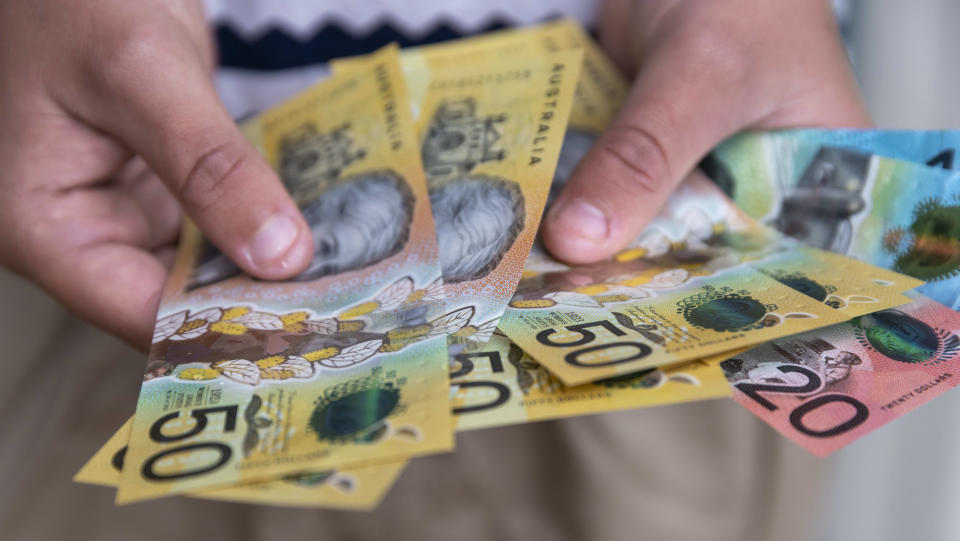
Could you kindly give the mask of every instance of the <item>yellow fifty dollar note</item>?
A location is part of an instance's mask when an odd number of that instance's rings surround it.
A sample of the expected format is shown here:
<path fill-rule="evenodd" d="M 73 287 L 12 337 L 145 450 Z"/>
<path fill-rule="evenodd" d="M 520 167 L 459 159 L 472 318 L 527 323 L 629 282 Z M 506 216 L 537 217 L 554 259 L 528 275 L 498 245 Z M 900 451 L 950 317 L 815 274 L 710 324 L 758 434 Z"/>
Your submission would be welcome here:
<path fill-rule="evenodd" d="M 844 320 L 841 312 L 798 292 L 755 270 L 740 266 L 711 277 L 708 284 L 696 279 L 685 287 L 663 292 L 642 301 L 628 302 L 609 308 L 557 304 L 546 308 L 537 308 L 542 299 L 530 299 L 528 308 L 513 309 L 500 321 L 500 328 L 521 347 L 567 384 L 574 385 L 707 356 L 734 348 L 766 341 L 776 337 L 832 324 Z M 554 295 L 554 299 L 563 300 L 562 296 Z"/>
<path fill-rule="evenodd" d="M 370 510 L 378 504 L 405 466 L 405 461 L 342 471 L 330 470 L 288 475 L 278 480 L 249 485 L 243 485 L 187 495 L 196 498 L 257 504 L 328 508 L 352 510 Z M 117 487 L 123 466 L 132 422 L 132 418 L 123 424 L 74 477 L 75 482 Z"/>
<path fill-rule="evenodd" d="M 469 342 L 451 344 L 451 400 L 458 430 L 477 429 L 611 411 L 709 399 L 729 396 L 731 392 L 719 364 L 722 359 L 710 363 L 697 361 L 662 369 L 653 369 L 621 377 L 571 387 L 564 384 L 504 336 L 496 334 L 485 344 Z"/>
<path fill-rule="evenodd" d="M 581 56 L 580 51 L 566 51 L 512 61 L 445 67 L 407 74 L 407 80 L 425 78 L 428 82 L 416 124 L 437 233 L 447 302 L 460 309 L 472 307 L 476 314 L 471 327 L 480 341 L 489 337 L 515 289 L 538 227 L 556 164 L 573 97 Z"/>
<path fill-rule="evenodd" d="M 244 275 L 188 226 L 162 300 L 118 493 L 118 503 L 276 478 L 289 473 L 380 463 L 452 448 L 445 337 L 468 324 L 474 308 L 444 313 L 440 266 L 425 180 L 395 47 L 371 56 L 364 68 L 333 78 L 262 114 L 243 128 L 274 166 L 313 229 L 317 255 L 306 271 L 288 283 L 259 282 Z"/>

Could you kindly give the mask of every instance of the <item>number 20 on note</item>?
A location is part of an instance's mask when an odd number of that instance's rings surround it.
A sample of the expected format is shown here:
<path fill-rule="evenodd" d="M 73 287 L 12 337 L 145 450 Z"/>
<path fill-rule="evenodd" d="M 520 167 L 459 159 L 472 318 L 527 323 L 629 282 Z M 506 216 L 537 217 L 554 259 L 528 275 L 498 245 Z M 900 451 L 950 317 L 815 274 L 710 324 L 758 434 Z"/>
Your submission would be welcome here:
<path fill-rule="evenodd" d="M 801 433 L 814 438 L 830 438 L 846 433 L 865 422 L 869 416 L 869 408 L 856 398 L 843 394 L 829 393 L 819 395 L 804 401 L 789 413 L 789 422 L 792 427 Z M 768 411 L 776 411 L 780 408 L 760 393 L 802 394 L 814 392 L 822 387 L 822 378 L 815 372 L 803 366 L 788 364 L 783 364 L 775 368 L 785 375 L 795 373 L 806 377 L 806 382 L 802 384 L 757 383 L 746 381 L 737 383 L 733 386 Z M 804 420 L 808 415 L 829 405 L 840 403 L 847 404 L 853 407 L 853 414 L 849 418 L 829 427 L 816 429 L 805 424 Z"/>

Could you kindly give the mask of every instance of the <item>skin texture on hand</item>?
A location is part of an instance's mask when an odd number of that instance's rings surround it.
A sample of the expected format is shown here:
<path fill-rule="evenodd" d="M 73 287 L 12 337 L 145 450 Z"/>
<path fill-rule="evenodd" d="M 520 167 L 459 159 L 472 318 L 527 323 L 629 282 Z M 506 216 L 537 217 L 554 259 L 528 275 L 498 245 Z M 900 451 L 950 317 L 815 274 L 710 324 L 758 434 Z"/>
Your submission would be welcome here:
<path fill-rule="evenodd" d="M 161 291 L 172 258 L 182 207 L 216 245 L 250 274 L 267 279 L 289 278 L 308 266 L 313 248 L 310 230 L 273 171 L 242 136 L 217 97 L 212 84 L 213 44 L 199 1 L 191 0 L 88 0 L 66 4 L 56 0 L 6 0 L 0 4 L 0 164 L 0 263 L 40 284 L 77 314 L 143 348 L 148 344 Z"/>
<path fill-rule="evenodd" d="M 606 0 L 602 6 L 599 23 L 601 43 L 633 82 L 631 93 L 615 119 L 575 169 L 542 226 L 545 245 L 557 258 L 576 263 L 589 263 L 608 257 L 630 242 L 657 213 L 674 188 L 719 141 L 746 128 L 768 129 L 807 126 L 832 127 L 865 127 L 870 125 L 836 28 L 831 8 L 827 0 Z"/>

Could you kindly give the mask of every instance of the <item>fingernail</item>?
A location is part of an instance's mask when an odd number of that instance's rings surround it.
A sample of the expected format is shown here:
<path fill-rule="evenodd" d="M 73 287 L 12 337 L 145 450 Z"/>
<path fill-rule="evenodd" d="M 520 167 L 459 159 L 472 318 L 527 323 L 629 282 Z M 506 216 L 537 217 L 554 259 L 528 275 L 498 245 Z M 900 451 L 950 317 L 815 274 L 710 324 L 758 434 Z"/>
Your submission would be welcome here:
<path fill-rule="evenodd" d="M 278 259 L 287 253 L 297 238 L 299 229 L 297 222 L 285 212 L 278 212 L 261 225 L 252 238 L 249 244 L 248 251 L 250 259 L 254 266 L 263 269 L 279 263 Z"/>
<path fill-rule="evenodd" d="M 562 202 L 551 214 L 550 219 L 557 222 L 565 229 L 582 237 L 595 241 L 603 241 L 609 236 L 610 230 L 608 219 L 600 209 L 585 201 L 578 199 Z"/>

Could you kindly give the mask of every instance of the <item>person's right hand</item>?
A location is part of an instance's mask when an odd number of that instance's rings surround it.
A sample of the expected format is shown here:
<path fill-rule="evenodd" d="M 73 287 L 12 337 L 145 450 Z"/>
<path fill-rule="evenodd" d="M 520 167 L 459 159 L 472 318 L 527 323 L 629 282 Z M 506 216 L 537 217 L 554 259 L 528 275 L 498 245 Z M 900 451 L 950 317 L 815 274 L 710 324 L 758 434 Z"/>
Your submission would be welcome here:
<path fill-rule="evenodd" d="M 67 3 L 54 0 L 4 0 L 0 5 L 0 223 L 0 263 L 40 284 L 76 313 L 143 348 L 149 343 L 159 298 L 171 259 L 182 206 L 207 237 L 249 274 L 266 279 L 290 278 L 308 266 L 313 249 L 309 227 L 269 166 L 245 140 L 217 97 L 212 84 L 213 46 L 200 3 L 194 0 L 87 0 Z"/>
<path fill-rule="evenodd" d="M 830 3 L 826 0 L 605 0 L 599 15 L 600 39 L 624 71 L 634 76 L 630 94 L 614 119 L 576 167 L 542 223 L 542 239 L 553 256 L 570 263 L 583 264 L 604 260 L 628 245 L 659 212 L 672 193 L 711 149 L 736 132 L 750 129 L 771 130 L 797 127 L 864 128 L 872 125 L 843 48 Z"/>

